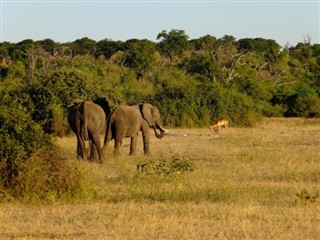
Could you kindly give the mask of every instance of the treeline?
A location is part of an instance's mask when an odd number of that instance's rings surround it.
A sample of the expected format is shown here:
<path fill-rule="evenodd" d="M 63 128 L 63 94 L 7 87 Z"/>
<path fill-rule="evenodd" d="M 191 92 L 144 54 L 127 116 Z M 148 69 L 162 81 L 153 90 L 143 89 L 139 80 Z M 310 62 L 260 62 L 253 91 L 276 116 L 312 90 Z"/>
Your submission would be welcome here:
<path fill-rule="evenodd" d="M 113 107 L 123 104 L 133 104 L 139 102 L 149 102 L 157 106 L 161 111 L 164 123 L 167 127 L 194 127 L 207 126 L 216 118 L 223 117 L 228 118 L 233 126 L 254 126 L 262 116 L 313 117 L 320 117 L 320 44 L 300 43 L 295 46 L 282 48 L 276 41 L 262 38 L 236 40 L 233 36 L 216 37 L 208 35 L 191 40 L 183 30 L 173 30 L 159 32 L 156 42 L 145 40 L 131 39 L 124 42 L 107 39 L 96 42 L 88 37 L 67 43 L 59 43 L 49 39 L 34 41 L 30 39 L 18 43 L 0 42 L 0 140 L 1 148 L 0 159 L 19 159 L 29 155 L 36 149 L 48 143 L 48 135 L 64 136 L 69 130 L 66 118 L 66 104 L 73 98 L 77 97 L 92 100 L 98 97 L 107 97 Z"/>

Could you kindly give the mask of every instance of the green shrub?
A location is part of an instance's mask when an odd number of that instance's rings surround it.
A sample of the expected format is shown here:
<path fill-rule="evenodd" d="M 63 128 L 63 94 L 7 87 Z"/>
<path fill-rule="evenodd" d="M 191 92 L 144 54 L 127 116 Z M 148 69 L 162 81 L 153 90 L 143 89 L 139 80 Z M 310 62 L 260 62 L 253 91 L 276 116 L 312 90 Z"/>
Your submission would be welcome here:
<path fill-rule="evenodd" d="M 19 170 L 19 166 L 22 161 L 25 160 L 31 156 L 33 152 L 45 146 L 50 145 L 50 137 L 42 132 L 42 128 L 31 119 L 24 107 L 17 103 L 15 104 L 7 102 L 7 105 L 0 105 L 0 126 L 1 124 L 0 133 L 0 151 L 1 175 L 0 179 L 8 184 L 12 178 L 18 174 Z"/>
<path fill-rule="evenodd" d="M 292 106 L 291 105 L 291 110 L 294 115 L 300 117 L 320 117 L 320 99 L 318 96 L 314 95 L 306 95 L 308 96 L 304 96 L 296 98 Z"/>
<path fill-rule="evenodd" d="M 56 147 L 52 144 L 51 137 L 47 134 L 45 134 L 42 127 L 32 119 L 28 110 L 19 102 L 20 100 L 14 96 L 12 92 L 9 93 L 10 97 L 4 92 L 0 92 L 1 96 L 0 117 L 0 200 L 11 200 L 16 199 L 29 202 L 39 200 L 43 200 L 54 201 L 58 199 L 65 198 L 82 197 L 86 194 L 91 194 L 87 186 L 90 182 L 85 176 L 88 174 L 81 171 L 75 166 L 71 165 L 64 161 Z"/>
<path fill-rule="evenodd" d="M 49 127 L 48 127 L 54 135 L 62 137 L 63 136 L 68 132 L 69 128 L 69 126 L 65 112 L 66 112 L 64 108 L 60 104 L 52 102 L 48 107 L 49 108 L 50 116 L 48 122 Z"/>
<path fill-rule="evenodd" d="M 262 112 L 263 116 L 270 117 L 282 117 L 285 111 L 283 106 L 278 104 L 272 105 L 270 102 L 262 101 L 261 100 L 260 104 L 262 108 Z"/>
<path fill-rule="evenodd" d="M 288 105 L 288 108 L 286 112 L 286 116 L 305 117 L 319 117 L 320 115 L 320 99 L 318 95 L 314 89 L 310 87 L 306 86 L 300 86 L 300 87 L 296 89 L 296 91 L 289 96 L 288 96 L 286 100 L 286 104 Z"/>
<path fill-rule="evenodd" d="M 208 102 L 208 106 L 212 111 L 212 115 L 216 119 L 221 118 L 225 118 L 229 119 L 233 126 L 254 126 L 260 121 L 262 116 L 260 106 L 251 98 L 247 95 L 239 92 L 233 89 L 227 89 L 223 87 L 219 84 L 215 84 L 211 86 L 208 86 L 207 93 Z"/>
<path fill-rule="evenodd" d="M 173 156 L 171 160 L 161 159 L 157 161 L 152 161 L 152 160 L 145 163 L 139 163 L 137 166 L 137 170 L 142 173 L 153 174 L 165 175 L 170 174 L 177 174 L 194 171 L 193 170 L 194 168 L 194 164 L 192 160 L 188 157 L 180 157 L 175 156 L 174 158 Z"/>

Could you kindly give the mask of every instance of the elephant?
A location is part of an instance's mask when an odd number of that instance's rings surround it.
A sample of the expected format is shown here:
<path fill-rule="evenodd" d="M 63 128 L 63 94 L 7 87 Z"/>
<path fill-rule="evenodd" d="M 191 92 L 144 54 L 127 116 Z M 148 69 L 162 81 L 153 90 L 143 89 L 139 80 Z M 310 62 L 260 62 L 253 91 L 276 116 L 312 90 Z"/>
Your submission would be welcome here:
<path fill-rule="evenodd" d="M 116 140 L 114 146 L 114 151 L 116 154 L 120 152 L 120 147 L 123 138 L 127 137 L 131 137 L 130 151 L 130 155 L 134 154 L 136 150 L 136 146 L 138 135 L 140 131 L 142 132 L 144 151 L 145 154 L 149 154 L 149 145 L 150 137 L 149 128 L 153 128 L 157 138 L 163 138 L 167 130 L 162 126 L 162 122 L 159 109 L 155 106 L 148 103 L 142 103 L 131 106 L 124 105 L 117 107 L 111 114 L 108 120 L 107 125 L 107 129 L 105 137 L 104 146 L 105 148 L 112 139 Z"/>
<path fill-rule="evenodd" d="M 100 138 L 101 134 L 105 134 L 106 126 L 106 120 L 110 113 L 110 109 L 108 101 L 104 98 L 96 100 L 97 104 L 93 102 L 77 98 L 70 101 L 70 102 L 67 106 L 69 111 L 68 114 L 68 121 L 70 126 L 72 130 L 75 134 L 77 139 L 77 159 L 87 159 L 87 153 L 85 147 L 85 140 L 89 140 L 90 152 L 90 159 L 92 160 L 96 159 L 98 154 L 99 163 L 102 163 L 103 156 L 100 142 Z"/>

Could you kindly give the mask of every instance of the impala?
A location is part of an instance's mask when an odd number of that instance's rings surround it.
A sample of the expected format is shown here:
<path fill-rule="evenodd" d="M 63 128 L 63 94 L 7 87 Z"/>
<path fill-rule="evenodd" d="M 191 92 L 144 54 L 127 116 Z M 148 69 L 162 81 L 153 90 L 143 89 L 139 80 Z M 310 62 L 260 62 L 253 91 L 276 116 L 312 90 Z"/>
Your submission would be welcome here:
<path fill-rule="evenodd" d="M 221 126 L 225 128 L 227 128 L 227 127 L 229 123 L 230 122 L 226 119 L 223 118 L 217 121 L 212 125 L 209 126 L 209 128 L 212 132 L 214 128 L 218 127 L 218 129 L 219 131 Z"/>

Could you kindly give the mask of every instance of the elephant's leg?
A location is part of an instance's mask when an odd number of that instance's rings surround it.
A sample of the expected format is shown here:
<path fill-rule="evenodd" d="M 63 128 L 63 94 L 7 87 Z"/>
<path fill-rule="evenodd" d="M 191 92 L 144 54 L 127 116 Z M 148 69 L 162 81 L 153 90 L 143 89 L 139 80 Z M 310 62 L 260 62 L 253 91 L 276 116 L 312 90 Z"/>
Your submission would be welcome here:
<path fill-rule="evenodd" d="M 89 154 L 90 152 L 89 157 L 90 161 L 92 159 L 93 151 L 93 144 L 92 140 L 89 139 Z"/>
<path fill-rule="evenodd" d="M 99 134 L 93 134 L 92 139 L 92 150 L 91 148 L 92 154 L 92 160 L 96 159 L 97 155 L 98 155 L 99 162 L 102 163 L 102 156 L 100 142 L 100 138 Z"/>
<path fill-rule="evenodd" d="M 149 132 L 147 131 L 148 132 L 144 132 L 142 133 L 143 137 L 144 151 L 144 152 L 146 155 L 150 153 L 149 150 L 149 141 L 150 135 L 149 137 Z"/>
<path fill-rule="evenodd" d="M 120 147 L 122 143 L 122 139 L 115 138 L 114 153 L 115 154 L 117 155 L 120 154 Z"/>
<path fill-rule="evenodd" d="M 94 160 L 96 159 L 98 155 L 98 151 L 96 147 L 96 146 L 92 140 L 90 140 L 90 160 Z"/>
<path fill-rule="evenodd" d="M 87 155 L 85 147 L 85 143 L 84 138 L 83 140 L 80 136 L 78 137 L 77 135 L 77 159 L 81 158 L 82 159 L 87 160 Z"/>
<path fill-rule="evenodd" d="M 103 156 L 105 156 L 108 145 L 110 141 L 111 140 L 106 140 L 108 141 L 105 141 L 102 148 L 102 152 Z"/>
<path fill-rule="evenodd" d="M 79 139 L 77 137 L 77 158 L 78 160 L 83 158 L 81 147 L 81 144 Z"/>
<path fill-rule="evenodd" d="M 138 134 L 132 137 L 131 138 L 130 151 L 130 155 L 133 155 L 134 154 L 136 150 L 136 146 L 138 137 Z"/>

